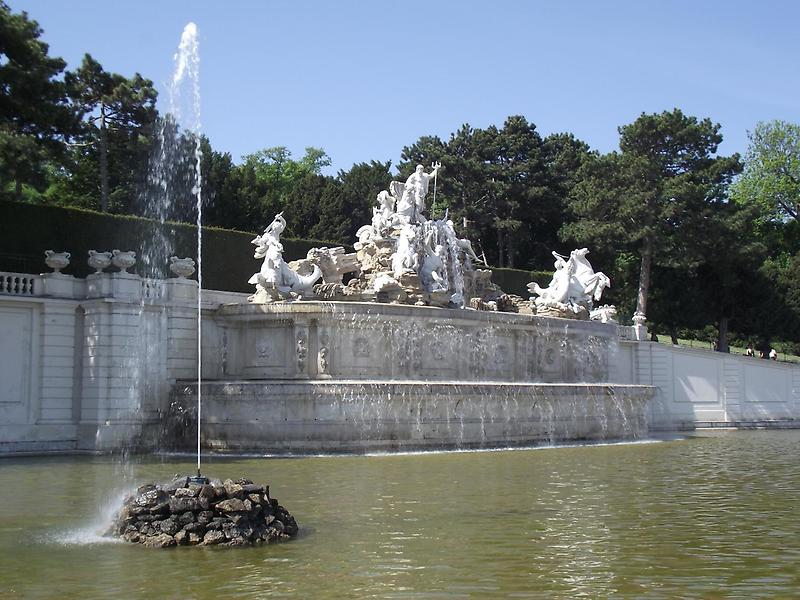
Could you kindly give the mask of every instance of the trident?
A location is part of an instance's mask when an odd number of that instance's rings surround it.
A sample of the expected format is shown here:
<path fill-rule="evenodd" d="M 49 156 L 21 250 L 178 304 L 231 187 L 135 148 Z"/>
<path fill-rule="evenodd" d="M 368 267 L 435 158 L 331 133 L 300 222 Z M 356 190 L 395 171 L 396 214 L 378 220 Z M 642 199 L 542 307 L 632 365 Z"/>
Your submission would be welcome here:
<path fill-rule="evenodd" d="M 433 218 L 434 209 L 435 209 L 437 187 L 438 171 L 441 166 L 440 162 L 437 161 L 432 163 L 432 167 L 434 172 L 434 184 L 433 197 L 431 209 L 431 218 Z"/>

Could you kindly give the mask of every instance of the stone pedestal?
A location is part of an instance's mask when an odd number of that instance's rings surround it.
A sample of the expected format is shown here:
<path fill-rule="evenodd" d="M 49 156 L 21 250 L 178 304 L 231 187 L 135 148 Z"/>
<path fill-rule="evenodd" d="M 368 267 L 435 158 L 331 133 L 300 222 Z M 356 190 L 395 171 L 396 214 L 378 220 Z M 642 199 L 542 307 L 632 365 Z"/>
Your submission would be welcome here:
<path fill-rule="evenodd" d="M 190 301 L 197 302 L 198 285 L 196 281 L 185 278 L 175 278 L 162 281 L 166 291 L 165 294 L 168 300 L 179 302 L 186 302 Z"/>
<path fill-rule="evenodd" d="M 57 298 L 67 298 L 71 299 L 80 296 L 84 291 L 84 281 L 76 278 L 70 275 L 59 273 L 46 273 L 40 275 L 42 282 L 42 295 Z"/>
<path fill-rule="evenodd" d="M 141 301 L 142 297 L 142 279 L 137 275 L 125 272 L 117 273 L 96 273 L 88 275 L 86 279 L 86 298 L 115 298 L 130 301 Z"/>

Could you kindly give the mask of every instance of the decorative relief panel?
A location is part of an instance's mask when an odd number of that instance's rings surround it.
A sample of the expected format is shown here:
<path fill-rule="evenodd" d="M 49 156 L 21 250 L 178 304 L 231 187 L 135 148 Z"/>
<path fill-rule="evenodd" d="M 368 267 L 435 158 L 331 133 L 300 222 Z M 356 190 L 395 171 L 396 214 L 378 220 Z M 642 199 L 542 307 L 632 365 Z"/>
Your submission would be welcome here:
<path fill-rule="evenodd" d="M 296 332 L 296 342 L 295 347 L 297 362 L 297 369 L 298 373 L 302 374 L 306 372 L 306 360 L 308 355 L 307 332 L 301 329 Z"/>
<path fill-rule="evenodd" d="M 321 331 L 319 335 L 319 348 L 317 356 L 317 370 L 319 375 L 329 375 L 330 368 L 329 359 L 330 361 L 329 352 L 329 342 L 330 344 L 329 336 L 326 331 Z"/>
<path fill-rule="evenodd" d="M 372 354 L 372 345 L 369 339 L 363 336 L 359 336 L 354 339 L 353 346 L 353 356 L 363 358 L 370 357 Z"/>
<path fill-rule="evenodd" d="M 3 358 L 0 362 L 0 423 L 11 424 L 27 422 L 27 415 L 30 402 L 31 360 L 31 344 L 33 340 L 33 311 L 29 308 L 4 308 L 0 309 L 0 354 Z"/>
<path fill-rule="evenodd" d="M 259 361 L 266 363 L 270 357 L 273 351 L 271 344 L 267 341 L 256 341 L 256 356 Z"/>

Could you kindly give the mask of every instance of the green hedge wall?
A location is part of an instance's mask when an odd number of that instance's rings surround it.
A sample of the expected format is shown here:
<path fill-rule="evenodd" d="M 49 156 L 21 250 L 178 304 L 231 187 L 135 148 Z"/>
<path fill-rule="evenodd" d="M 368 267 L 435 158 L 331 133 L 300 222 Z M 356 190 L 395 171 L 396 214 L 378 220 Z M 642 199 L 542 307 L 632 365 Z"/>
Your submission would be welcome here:
<path fill-rule="evenodd" d="M 12 202 L 0 202 L 0 271 L 36 273 L 49 271 L 44 262 L 44 250 L 66 251 L 72 254 L 71 263 L 63 272 L 83 278 L 92 271 L 87 262 L 89 250 L 134 250 L 137 254 L 137 264 L 130 271 L 149 276 L 143 256 L 160 240 L 167 244 L 157 261 L 165 270 L 170 255 L 196 257 L 196 226 L 180 223 L 162 223 L 137 217 L 113 215 L 80 209 Z M 203 287 L 207 289 L 246 292 L 251 292 L 253 288 L 247 281 L 261 266 L 253 257 L 254 246 L 250 243 L 256 233 L 203 227 Z M 549 282 L 553 273 L 499 268 L 493 268 L 493 280 L 506 292 L 528 298 L 527 283 L 535 281 L 545 287 Z M 312 247 L 341 245 L 333 242 L 286 238 L 281 240 L 284 246 L 284 256 L 288 261 L 303 258 Z"/>
<path fill-rule="evenodd" d="M 93 271 L 87 264 L 88 250 L 134 250 L 137 254 L 137 263 L 130 271 L 149 276 L 143 253 L 162 242 L 166 247 L 161 253 L 155 252 L 153 261 L 161 265 L 164 273 L 171 255 L 196 257 L 196 227 L 188 224 L 176 223 L 160 224 L 156 221 L 137 217 L 112 215 L 79 209 L 11 202 L 0 202 L 0 270 L 27 273 L 45 272 L 49 271 L 44 262 L 44 251 L 48 249 L 71 252 L 71 263 L 63 272 L 83 278 Z M 253 258 L 254 246 L 250 243 L 255 233 L 203 227 L 203 287 L 207 289 L 248 292 L 254 288 L 246 282 L 260 267 L 260 261 Z M 287 260 L 303 258 L 312 247 L 341 245 L 318 240 L 282 239 Z"/>
<path fill-rule="evenodd" d="M 492 281 L 498 285 L 507 293 L 518 295 L 526 299 L 531 296 L 527 289 L 527 284 L 534 281 L 543 287 L 547 287 L 551 280 L 553 275 L 553 271 L 532 271 L 492 267 Z"/>

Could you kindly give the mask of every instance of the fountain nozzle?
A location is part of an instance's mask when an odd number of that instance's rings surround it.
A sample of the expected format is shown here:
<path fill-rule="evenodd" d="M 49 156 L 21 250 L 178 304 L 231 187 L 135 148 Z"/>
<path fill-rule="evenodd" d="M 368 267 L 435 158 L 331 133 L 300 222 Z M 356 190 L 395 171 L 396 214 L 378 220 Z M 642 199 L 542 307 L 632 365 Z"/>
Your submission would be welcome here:
<path fill-rule="evenodd" d="M 198 468 L 196 476 L 189 477 L 188 480 L 189 483 L 204 485 L 210 483 L 210 479 L 201 475 L 199 468 Z"/>

